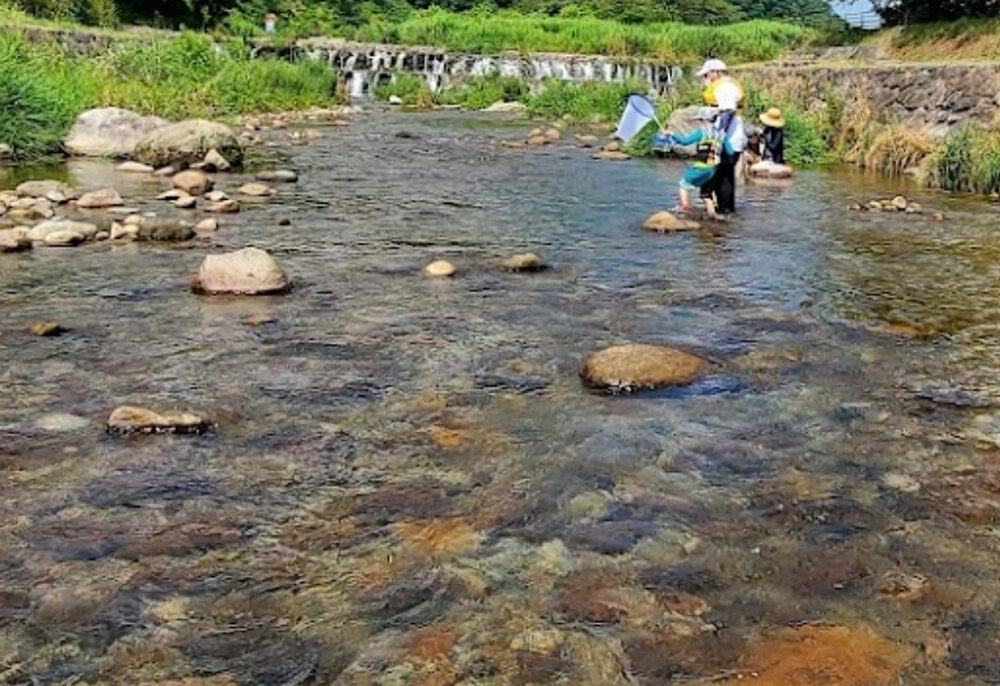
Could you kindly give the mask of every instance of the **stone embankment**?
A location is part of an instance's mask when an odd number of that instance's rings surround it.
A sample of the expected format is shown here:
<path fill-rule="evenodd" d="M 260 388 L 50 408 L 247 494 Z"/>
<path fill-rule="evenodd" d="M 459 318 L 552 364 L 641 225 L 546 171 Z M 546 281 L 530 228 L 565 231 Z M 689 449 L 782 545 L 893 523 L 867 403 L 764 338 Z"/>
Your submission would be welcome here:
<path fill-rule="evenodd" d="M 1000 108 L 1000 64 L 989 63 L 966 65 L 924 65 L 875 61 L 837 65 L 761 65 L 739 70 L 739 74 L 767 86 L 769 91 L 787 94 L 814 110 L 833 105 L 835 99 L 847 107 L 867 107 L 873 121 L 906 123 L 929 132 L 935 138 L 941 138 L 953 129 L 966 123 L 992 125 Z"/>

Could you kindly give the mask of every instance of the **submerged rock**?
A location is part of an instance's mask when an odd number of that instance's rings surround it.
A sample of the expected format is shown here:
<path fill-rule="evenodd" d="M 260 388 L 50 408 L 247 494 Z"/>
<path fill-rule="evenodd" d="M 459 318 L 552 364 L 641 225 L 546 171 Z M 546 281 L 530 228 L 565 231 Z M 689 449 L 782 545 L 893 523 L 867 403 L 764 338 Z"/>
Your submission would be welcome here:
<path fill-rule="evenodd" d="M 109 188 L 105 188 L 83 194 L 76 202 L 78 207 L 88 209 L 100 209 L 125 205 L 124 201 L 120 195 L 115 189 Z"/>
<path fill-rule="evenodd" d="M 53 247 L 69 247 L 77 245 L 85 241 L 84 235 L 72 230 L 57 230 L 46 234 L 43 241 L 46 246 Z"/>
<path fill-rule="evenodd" d="M 173 176 L 171 182 L 173 187 L 193 196 L 202 195 L 212 190 L 214 185 L 213 180 L 201 171 L 188 169 Z"/>
<path fill-rule="evenodd" d="M 452 277 L 457 271 L 456 267 L 450 262 L 443 260 L 438 260 L 427 265 L 424 270 L 426 275 L 433 277 Z"/>
<path fill-rule="evenodd" d="M 97 108 L 81 113 L 75 122 L 66 141 L 66 148 L 69 153 L 74 155 L 98 157 L 130 157 L 139 141 L 157 129 L 168 124 L 166 120 L 157 117 L 143 116 L 128 110 L 117 108 Z"/>
<path fill-rule="evenodd" d="M 57 322 L 53 321 L 44 321 L 33 324 L 28 331 L 34 336 L 39 337 L 53 337 L 61 335 L 69 330 Z"/>
<path fill-rule="evenodd" d="M 117 171 L 125 173 L 146 173 L 151 174 L 155 172 L 154 167 L 137 162 L 131 161 L 125 161 L 116 167 Z"/>
<path fill-rule="evenodd" d="M 265 184 L 259 183 L 246 183 L 238 189 L 238 192 L 244 195 L 255 197 L 265 197 L 275 195 L 275 190 Z"/>
<path fill-rule="evenodd" d="M 30 181 L 24 182 L 17 186 L 16 192 L 19 197 L 44 198 L 51 194 L 59 194 L 67 198 L 74 197 L 76 195 L 73 189 L 65 183 L 53 180 L 40 180 L 38 181 Z"/>
<path fill-rule="evenodd" d="M 203 161 L 206 155 L 214 149 L 231 164 L 239 166 L 243 160 L 243 150 L 239 140 L 230 128 L 222 124 L 203 120 L 190 120 L 158 128 L 137 142 L 133 156 L 137 161 L 157 167 L 170 165 L 184 167 Z"/>
<path fill-rule="evenodd" d="M 700 224 L 697 222 L 680 218 L 671 213 L 666 211 L 662 211 L 654 214 L 647 218 L 643 224 L 643 229 L 656 232 L 663 233 L 694 230 L 700 228 Z"/>
<path fill-rule="evenodd" d="M 626 344 L 611 347 L 587 357 L 581 371 L 581 377 L 591 386 L 616 390 L 650 389 L 690 383 L 701 375 L 707 368 L 707 361 L 682 351 L 662 346 L 635 344 Z"/>
<path fill-rule="evenodd" d="M 210 255 L 205 258 L 197 276 L 191 286 L 197 292 L 209 294 L 235 294 L 252 295 L 275 294 L 287 292 L 291 285 L 290 280 L 277 263 L 266 251 L 253 247 L 220 255 Z"/>
<path fill-rule="evenodd" d="M 631 156 L 626 153 L 619 151 L 601 151 L 593 155 L 594 159 L 609 161 L 627 161 L 631 159 Z"/>
<path fill-rule="evenodd" d="M 143 217 L 135 233 L 137 239 L 143 241 L 166 242 L 178 242 L 188 240 L 196 235 L 188 222 L 182 220 L 151 217 Z"/>
<path fill-rule="evenodd" d="M 284 169 L 277 169 L 275 170 L 267 170 L 256 173 L 256 179 L 260 181 L 273 182 L 293 183 L 298 181 L 298 175 L 295 171 Z"/>
<path fill-rule="evenodd" d="M 509 271 L 524 272 L 533 272 L 545 270 L 547 266 L 541 258 L 533 253 L 525 253 L 511 256 L 501 263 L 502 268 Z"/>
<path fill-rule="evenodd" d="M 174 412 L 162 414 L 145 408 L 130 406 L 120 406 L 111 413 L 107 423 L 107 430 L 111 433 L 121 434 L 142 433 L 203 433 L 211 426 L 205 419 L 195 414 Z"/>

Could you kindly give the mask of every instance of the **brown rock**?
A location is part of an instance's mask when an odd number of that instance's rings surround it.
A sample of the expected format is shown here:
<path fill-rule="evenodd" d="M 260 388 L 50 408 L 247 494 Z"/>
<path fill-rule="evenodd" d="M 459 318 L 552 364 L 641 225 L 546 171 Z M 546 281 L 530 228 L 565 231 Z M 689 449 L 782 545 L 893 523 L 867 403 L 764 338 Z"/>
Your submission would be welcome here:
<path fill-rule="evenodd" d="M 211 178 L 201 171 L 189 169 L 174 175 L 171 181 L 174 188 L 179 189 L 189 195 L 203 195 L 212 190 L 214 183 Z"/>
<path fill-rule="evenodd" d="M 290 288 L 290 281 L 277 263 L 266 251 L 256 248 L 246 248 L 235 252 L 218 255 L 210 255 L 206 257 L 193 284 L 194 291 L 210 294 L 219 294 L 223 293 L 251 295 L 274 294 L 287 292 Z"/>
<path fill-rule="evenodd" d="M 198 232 L 208 233 L 216 231 L 218 229 L 219 223 L 217 219 L 213 217 L 214 218 L 207 218 L 197 223 L 195 227 L 195 231 Z"/>
<path fill-rule="evenodd" d="M 197 200 L 194 196 L 186 195 L 174 201 L 173 204 L 176 207 L 180 209 L 190 209 L 195 208 L 197 204 Z"/>
<path fill-rule="evenodd" d="M 663 211 L 658 212 L 647 218 L 643 225 L 644 230 L 664 233 L 693 230 L 700 228 L 700 224 L 694 221 L 679 218 L 669 212 Z"/>
<path fill-rule="evenodd" d="M 67 332 L 67 329 L 57 322 L 49 321 L 44 321 L 33 324 L 28 331 L 34 336 L 41 337 L 55 337 Z"/>
<path fill-rule="evenodd" d="M 215 149 L 211 149 L 206 155 L 203 161 L 207 169 L 223 172 L 229 170 L 231 165 L 219 151 Z"/>
<path fill-rule="evenodd" d="M 531 136 L 527 139 L 527 145 L 533 147 L 541 147 L 549 145 L 553 142 L 550 139 L 542 135 L 537 135 Z"/>
<path fill-rule="evenodd" d="M 76 203 L 78 207 L 88 209 L 101 209 L 111 207 L 124 205 L 124 201 L 116 190 L 109 188 L 105 188 L 96 191 L 85 193 L 78 199 Z"/>
<path fill-rule="evenodd" d="M 606 152 L 617 152 L 621 151 L 621 144 L 618 140 L 614 140 L 609 142 L 603 146 L 602 150 Z"/>
<path fill-rule="evenodd" d="M 193 414 L 172 412 L 164 415 L 148 409 L 132 406 L 122 406 L 115 409 L 111 414 L 107 423 L 107 429 L 109 433 L 121 434 L 144 433 L 204 433 L 209 427 L 209 423 L 201 417 Z"/>
<path fill-rule="evenodd" d="M 557 128 L 553 127 L 546 130 L 543 135 L 550 141 L 553 142 L 560 140 L 562 135 L 561 131 Z"/>
<path fill-rule="evenodd" d="M 460 518 L 448 519 L 437 519 L 399 522 L 391 526 L 393 532 L 402 539 L 405 546 L 416 554 L 429 557 L 441 557 L 458 555 L 475 549 L 481 541 L 481 535 L 467 522 Z"/>
<path fill-rule="evenodd" d="M 868 630 L 836 626 L 805 626 L 780 630 L 744 657 L 737 675 L 723 682 L 724 686 L 743 686 L 749 682 L 757 686 L 888 686 L 899 683 L 901 672 L 912 656 L 910 650 Z"/>
<path fill-rule="evenodd" d="M 581 377 L 591 386 L 616 390 L 650 389 L 690 383 L 701 375 L 708 366 L 705 360 L 685 352 L 662 346 L 635 344 L 625 344 L 605 349 L 588 357 L 581 371 Z"/>
<path fill-rule="evenodd" d="M 900 211 L 907 211 L 909 204 L 908 200 L 903 196 L 899 195 L 893 198 L 890 203 L 893 209 Z"/>

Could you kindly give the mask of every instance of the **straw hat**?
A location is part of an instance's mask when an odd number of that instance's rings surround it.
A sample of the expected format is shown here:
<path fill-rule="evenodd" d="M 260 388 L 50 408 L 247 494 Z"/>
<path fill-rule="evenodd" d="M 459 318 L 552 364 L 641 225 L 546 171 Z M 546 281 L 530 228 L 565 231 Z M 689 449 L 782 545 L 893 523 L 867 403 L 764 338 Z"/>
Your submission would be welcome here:
<path fill-rule="evenodd" d="M 765 126 L 777 128 L 784 128 L 785 122 L 781 110 L 773 107 L 760 116 L 760 120 Z"/>

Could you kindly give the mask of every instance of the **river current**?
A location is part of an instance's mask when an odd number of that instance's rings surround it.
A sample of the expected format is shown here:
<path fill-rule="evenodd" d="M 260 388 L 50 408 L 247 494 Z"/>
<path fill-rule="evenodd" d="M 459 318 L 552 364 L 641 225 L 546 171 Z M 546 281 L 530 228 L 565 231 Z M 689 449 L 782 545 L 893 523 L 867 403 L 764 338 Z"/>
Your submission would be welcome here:
<path fill-rule="evenodd" d="M 749 185 L 735 220 L 706 231 L 661 236 L 640 230 L 644 217 L 673 203 L 680 164 L 660 161 L 604 162 L 566 142 L 539 151 L 506 149 L 500 141 L 525 136 L 525 127 L 470 115 L 373 113 L 284 154 L 302 178 L 269 202 L 249 205 L 211 237 L 182 247 L 99 244 L 0 257 L 0 683 L 242 685 L 757 684 L 761 686 L 974 685 L 1000 683 L 1000 410 L 1000 247 L 995 206 L 845 171 L 805 171 L 789 185 Z M 693 351 L 714 361 L 711 376 L 678 390 L 615 396 L 588 391 L 577 376 L 587 354 L 621 342 L 657 343 Z M 187 286 L 204 255 L 249 245 L 269 250 L 295 282 L 288 295 L 257 298 L 196 297 Z M 114 437 L 103 430 L 109 411 L 121 404 L 198 411 L 218 423 L 206 436 Z M 163 181 L 115 173 L 109 163 L 81 162 L 0 179 L 3 188 L 27 176 L 64 175 L 82 188 L 112 184 L 136 206 L 152 210 Z M 850 212 L 848 206 L 904 191 L 929 209 L 924 215 Z M 552 268 L 537 274 L 504 273 L 497 263 L 526 250 L 540 254 Z M 420 269 L 435 258 L 451 260 L 460 271 L 452 280 L 427 280 Z M 25 333 L 38 320 L 58 320 L 70 332 L 47 340 Z M 254 328 L 242 323 L 251 314 L 275 320 Z M 236 188 L 242 177 L 218 175 L 220 186 Z"/>

